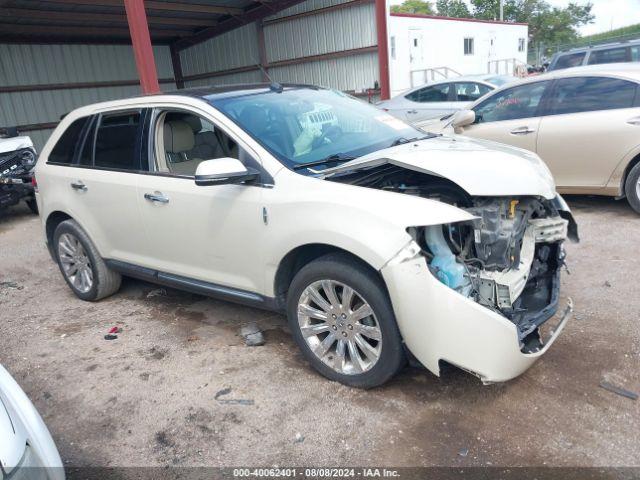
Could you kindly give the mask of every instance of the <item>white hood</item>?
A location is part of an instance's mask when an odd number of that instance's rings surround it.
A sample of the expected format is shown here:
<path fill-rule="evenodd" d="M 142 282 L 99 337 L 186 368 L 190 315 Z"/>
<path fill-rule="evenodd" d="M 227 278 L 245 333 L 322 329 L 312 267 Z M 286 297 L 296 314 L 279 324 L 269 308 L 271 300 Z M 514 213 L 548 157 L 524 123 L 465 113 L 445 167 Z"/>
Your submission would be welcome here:
<path fill-rule="evenodd" d="M 325 176 L 358 168 L 371 167 L 387 163 L 446 178 L 457 184 L 472 196 L 541 196 L 550 200 L 557 195 L 553 178 L 547 167 L 537 155 L 532 152 L 493 142 L 454 135 L 437 137 L 409 143 L 371 153 L 348 162 L 337 167 L 320 171 Z"/>
<path fill-rule="evenodd" d="M 33 144 L 31 139 L 27 136 L 17 136 L 19 137 L 4 138 L 0 138 L 0 153 L 10 152 L 25 148 L 33 148 Z"/>

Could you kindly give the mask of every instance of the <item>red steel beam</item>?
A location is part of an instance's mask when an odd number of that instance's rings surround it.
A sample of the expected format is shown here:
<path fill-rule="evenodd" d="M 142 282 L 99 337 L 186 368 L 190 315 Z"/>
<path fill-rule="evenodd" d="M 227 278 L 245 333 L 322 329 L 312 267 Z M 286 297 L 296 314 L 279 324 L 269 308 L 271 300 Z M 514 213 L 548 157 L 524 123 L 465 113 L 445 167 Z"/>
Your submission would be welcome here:
<path fill-rule="evenodd" d="M 387 13 L 386 0 L 375 0 L 376 25 L 377 29 L 378 54 L 381 100 L 386 100 L 390 98 L 389 73 L 388 44 L 387 21 Z"/>
<path fill-rule="evenodd" d="M 140 80 L 141 87 L 144 94 L 158 93 L 160 90 L 155 62 L 143 0 L 124 0 L 125 6 L 136 64 Z"/>

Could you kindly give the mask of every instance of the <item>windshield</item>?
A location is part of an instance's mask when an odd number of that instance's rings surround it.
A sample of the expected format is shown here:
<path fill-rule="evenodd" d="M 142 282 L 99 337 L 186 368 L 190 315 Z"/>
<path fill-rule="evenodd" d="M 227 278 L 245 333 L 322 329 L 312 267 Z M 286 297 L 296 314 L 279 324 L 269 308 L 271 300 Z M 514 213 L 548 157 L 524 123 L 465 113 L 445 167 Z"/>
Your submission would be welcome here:
<path fill-rule="evenodd" d="M 313 168 L 323 169 L 350 158 L 361 156 L 390 146 L 395 142 L 400 144 L 404 140 L 425 136 L 423 132 L 376 108 L 341 92 L 331 90 L 304 88 L 286 89 L 256 93 L 233 97 L 208 97 L 208 101 L 238 124 L 264 147 L 289 168 L 299 169 L 302 164 L 313 164 Z M 305 167 L 302 172 L 309 172 Z"/>

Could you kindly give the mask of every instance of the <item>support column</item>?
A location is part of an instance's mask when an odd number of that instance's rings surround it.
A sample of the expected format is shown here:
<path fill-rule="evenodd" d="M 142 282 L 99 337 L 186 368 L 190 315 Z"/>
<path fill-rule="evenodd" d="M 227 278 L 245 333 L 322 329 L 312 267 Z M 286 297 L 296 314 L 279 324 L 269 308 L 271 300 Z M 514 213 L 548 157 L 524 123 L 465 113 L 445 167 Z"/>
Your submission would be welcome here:
<path fill-rule="evenodd" d="M 146 15 L 143 0 L 124 0 L 127 18 L 141 87 L 144 94 L 155 93 L 160 92 L 156 68 Z"/>
<path fill-rule="evenodd" d="M 170 47 L 171 58 L 174 75 L 174 79 L 176 84 L 177 89 L 183 89 L 185 86 L 184 82 L 184 78 L 182 69 L 180 55 L 179 51 L 173 43 Z"/>
<path fill-rule="evenodd" d="M 386 100 L 390 98 L 389 73 L 388 41 L 387 24 L 387 0 L 375 0 L 376 25 L 377 29 L 378 56 L 380 80 L 381 100 Z"/>
<path fill-rule="evenodd" d="M 266 49 L 265 45 L 264 28 L 262 20 L 257 20 L 256 24 L 258 45 L 259 59 L 262 74 L 262 78 L 264 82 L 268 82 L 269 80 L 267 71 L 268 67 Z"/>

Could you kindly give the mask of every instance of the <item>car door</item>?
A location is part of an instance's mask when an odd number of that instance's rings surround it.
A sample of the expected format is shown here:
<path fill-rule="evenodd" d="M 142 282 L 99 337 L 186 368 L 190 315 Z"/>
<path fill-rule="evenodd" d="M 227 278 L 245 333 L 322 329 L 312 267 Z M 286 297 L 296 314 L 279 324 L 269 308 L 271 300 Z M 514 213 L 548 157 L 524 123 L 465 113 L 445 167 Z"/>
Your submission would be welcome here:
<path fill-rule="evenodd" d="M 404 111 L 406 120 L 412 123 L 443 116 L 457 109 L 457 105 L 454 86 L 454 83 L 443 83 L 435 85 L 426 86 L 410 93 L 405 96 L 406 101 L 406 107 Z"/>
<path fill-rule="evenodd" d="M 240 184 L 205 186 L 197 186 L 193 180 L 197 166 L 201 161 L 227 157 L 233 157 L 255 168 L 259 167 L 256 157 L 240 142 L 230 137 L 210 119 L 186 110 L 158 110 L 148 128 L 150 137 L 148 153 L 154 172 L 139 179 L 137 198 L 147 236 L 147 258 L 144 265 L 159 271 L 182 277 L 184 281 L 198 280 L 218 285 L 255 292 L 262 291 L 264 274 L 261 261 L 260 239 L 264 232 L 262 197 L 263 187 Z"/>
<path fill-rule="evenodd" d="M 640 111 L 637 84 L 626 80 L 606 77 L 584 77 L 558 79 L 549 98 L 549 114 L 542 118 L 538 138 L 538 153 L 549 167 L 559 187 L 604 187 L 618 164 L 628 152 L 640 145 Z"/>
<path fill-rule="evenodd" d="M 474 107 L 476 118 L 475 123 L 464 128 L 464 134 L 472 137 L 490 140 L 529 150 L 535 152 L 539 125 L 542 100 L 551 81 L 541 81 L 512 87 L 496 92 Z"/>
<path fill-rule="evenodd" d="M 50 193 L 50 198 L 59 198 L 61 203 L 69 213 L 88 233 L 103 257 L 135 263 L 139 260 L 140 252 L 145 240 L 144 233 L 139 226 L 136 179 L 138 173 L 141 169 L 140 144 L 141 125 L 146 110 L 128 110 L 119 112 L 108 112 L 95 116 L 78 119 L 67 129 L 49 155 L 48 164 L 57 166 L 48 170 L 51 174 L 51 188 L 58 191 Z"/>

